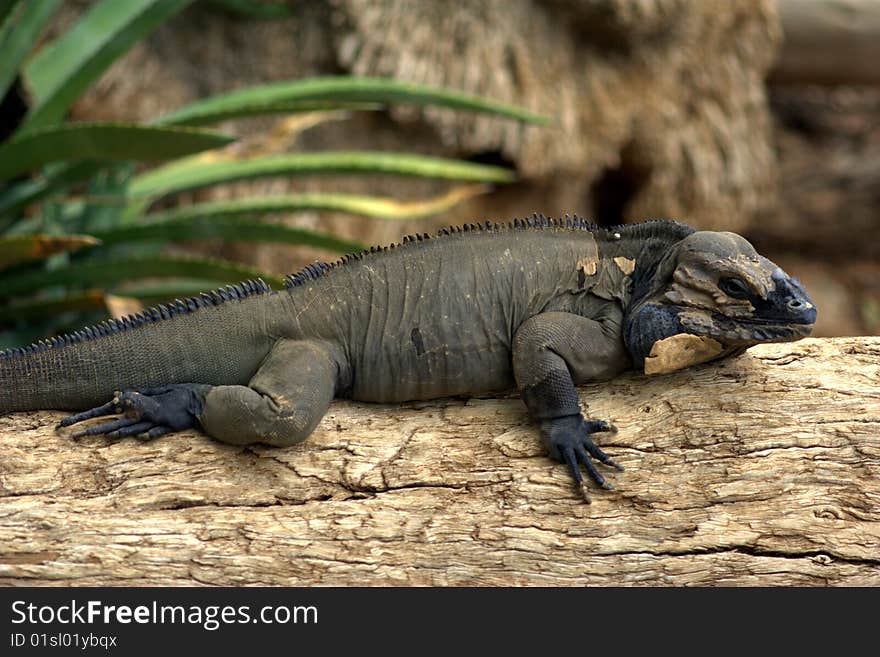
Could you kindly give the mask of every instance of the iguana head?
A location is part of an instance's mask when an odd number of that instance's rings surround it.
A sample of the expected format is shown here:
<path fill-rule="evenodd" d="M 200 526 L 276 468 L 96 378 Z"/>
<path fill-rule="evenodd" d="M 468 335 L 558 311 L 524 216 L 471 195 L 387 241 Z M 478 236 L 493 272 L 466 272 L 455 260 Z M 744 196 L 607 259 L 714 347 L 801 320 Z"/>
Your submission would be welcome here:
<path fill-rule="evenodd" d="M 774 263 L 758 254 L 750 243 L 739 235 L 727 232 L 697 231 L 682 239 L 660 263 L 628 317 L 625 333 L 630 350 L 637 363 L 644 359 L 646 370 L 669 371 L 722 356 L 758 343 L 796 340 L 809 335 L 816 319 L 816 308 L 803 286 Z M 664 363 L 651 358 L 666 358 Z"/>

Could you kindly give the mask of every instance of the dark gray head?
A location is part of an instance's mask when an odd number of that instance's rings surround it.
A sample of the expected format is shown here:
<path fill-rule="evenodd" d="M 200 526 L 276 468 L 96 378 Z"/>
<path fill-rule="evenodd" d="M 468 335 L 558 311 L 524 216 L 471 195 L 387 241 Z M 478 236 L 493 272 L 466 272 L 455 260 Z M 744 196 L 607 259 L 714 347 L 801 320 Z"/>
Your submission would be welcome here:
<path fill-rule="evenodd" d="M 796 340 L 809 335 L 816 320 L 816 308 L 803 286 L 771 261 L 758 254 L 749 242 L 740 236 L 729 232 L 697 231 L 682 239 L 659 265 L 649 288 L 642 298 L 636 300 L 628 313 L 625 333 L 630 350 L 638 365 L 650 353 L 654 343 L 676 334 L 689 334 L 721 345 L 714 358 L 758 343 Z"/>

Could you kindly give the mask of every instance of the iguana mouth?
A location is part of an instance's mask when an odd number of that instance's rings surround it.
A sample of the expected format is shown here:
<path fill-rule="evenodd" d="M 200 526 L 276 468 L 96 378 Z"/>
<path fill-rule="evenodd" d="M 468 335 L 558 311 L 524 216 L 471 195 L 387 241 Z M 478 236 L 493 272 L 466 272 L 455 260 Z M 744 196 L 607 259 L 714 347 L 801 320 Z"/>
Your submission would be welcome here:
<path fill-rule="evenodd" d="M 808 336 L 812 331 L 813 323 L 801 323 L 742 318 L 732 319 L 718 313 L 684 311 L 679 313 L 678 318 L 681 324 L 689 333 L 709 337 L 731 346 L 761 342 L 776 342 L 793 341 Z"/>
<path fill-rule="evenodd" d="M 720 340 L 728 345 L 751 344 L 758 342 L 781 342 L 797 340 L 810 335 L 814 324 L 782 324 L 757 320 L 752 322 L 748 320 L 736 322 L 714 317 L 713 330 L 706 334 Z"/>

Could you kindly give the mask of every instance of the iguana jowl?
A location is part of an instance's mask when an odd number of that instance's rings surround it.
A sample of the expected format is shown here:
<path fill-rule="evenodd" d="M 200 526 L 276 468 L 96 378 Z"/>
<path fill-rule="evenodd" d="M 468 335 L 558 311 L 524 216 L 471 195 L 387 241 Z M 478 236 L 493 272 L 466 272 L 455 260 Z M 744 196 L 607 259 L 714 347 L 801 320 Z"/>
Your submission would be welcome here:
<path fill-rule="evenodd" d="M 261 281 L 232 286 L 34 345 L 0 353 L 0 413 L 37 409 L 91 409 L 66 418 L 60 426 L 120 413 L 124 416 L 79 431 L 77 435 L 138 436 L 151 438 L 188 427 L 198 427 L 219 440 L 234 444 L 264 443 L 286 447 L 310 435 L 334 397 L 390 402 L 499 391 L 517 386 L 553 457 L 567 464 L 588 501 L 581 465 L 601 487 L 611 488 L 592 461 L 617 465 L 592 442 L 591 434 L 614 429 L 608 422 L 583 419 L 575 385 L 610 378 L 629 368 L 662 373 L 734 353 L 756 343 L 798 339 L 809 334 L 817 313 L 804 288 L 735 233 L 695 231 L 675 221 L 654 221 L 603 229 L 575 217 L 556 220 L 539 215 L 507 224 L 472 225 L 404 239 L 402 244 L 345 257 L 334 265 L 315 264 L 288 278 L 285 291 L 272 291 Z"/>

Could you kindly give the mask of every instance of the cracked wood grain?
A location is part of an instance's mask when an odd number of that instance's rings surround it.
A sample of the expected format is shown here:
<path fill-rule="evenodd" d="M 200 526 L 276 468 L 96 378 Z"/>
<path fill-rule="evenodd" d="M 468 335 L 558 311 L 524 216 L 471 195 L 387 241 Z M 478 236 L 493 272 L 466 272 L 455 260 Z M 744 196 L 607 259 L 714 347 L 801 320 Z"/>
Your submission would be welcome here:
<path fill-rule="evenodd" d="M 0 417 L 0 585 L 880 585 L 880 338 L 846 338 L 761 346 L 734 360 L 650 378 L 635 374 L 580 389 L 588 415 L 617 423 L 619 434 L 599 437 L 603 447 L 628 470 L 609 474 L 618 490 L 595 492 L 592 506 L 582 504 L 565 468 L 548 460 L 520 401 L 512 397 L 388 405 L 335 402 L 317 431 L 302 444 L 289 449 L 227 447 L 192 431 L 145 443 L 91 438 L 75 442 L 52 431 L 60 413 L 38 412 Z"/>

